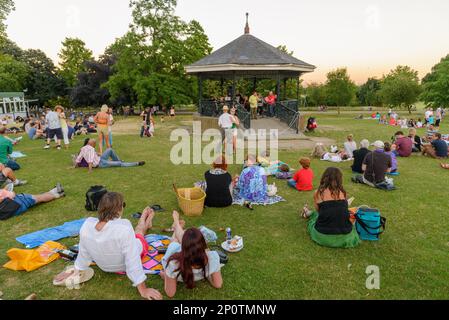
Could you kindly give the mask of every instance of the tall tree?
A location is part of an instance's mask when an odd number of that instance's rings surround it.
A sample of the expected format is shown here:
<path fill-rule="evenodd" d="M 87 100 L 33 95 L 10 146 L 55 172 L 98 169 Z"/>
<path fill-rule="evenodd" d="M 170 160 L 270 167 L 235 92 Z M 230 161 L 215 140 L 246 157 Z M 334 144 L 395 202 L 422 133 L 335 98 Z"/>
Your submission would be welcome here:
<path fill-rule="evenodd" d="M 58 55 L 60 59 L 60 65 L 61 69 L 60 73 L 66 82 L 70 87 L 76 86 L 77 76 L 80 72 L 85 71 L 85 67 L 84 62 L 88 61 L 93 59 L 92 51 L 86 48 L 86 44 L 81 39 L 75 38 L 66 38 L 62 43 L 62 47 L 61 51 Z"/>
<path fill-rule="evenodd" d="M 341 68 L 327 73 L 326 90 L 327 99 L 330 105 L 338 106 L 338 111 L 340 114 L 340 107 L 349 105 L 355 97 L 356 87 L 354 83 L 350 78 L 347 72 L 347 68 Z"/>
<path fill-rule="evenodd" d="M 110 93 L 107 89 L 103 87 L 103 84 L 107 82 L 112 73 L 112 67 L 115 62 L 115 58 L 104 54 L 98 61 L 94 60 L 85 62 L 86 71 L 79 74 L 77 85 L 71 90 L 70 100 L 72 104 L 77 107 L 86 106 L 99 106 L 106 103 L 109 104 Z"/>
<path fill-rule="evenodd" d="M 211 49 L 203 29 L 197 21 L 185 22 L 175 15 L 176 0 L 165 1 L 155 0 L 134 0 L 129 3 L 132 9 L 133 19 L 130 32 L 124 37 L 118 40 L 111 48 L 117 55 L 118 59 L 114 69 L 114 74 L 105 86 L 109 89 L 112 99 L 116 100 L 120 95 L 127 95 L 136 99 L 138 104 L 144 105 L 151 104 L 159 104 L 163 106 L 172 104 L 191 103 L 197 95 L 197 83 L 195 79 L 186 75 L 184 67 L 210 53 Z"/>
<path fill-rule="evenodd" d="M 312 106 L 318 106 L 325 105 L 327 102 L 326 88 L 324 85 L 316 83 L 310 83 L 305 90 L 306 92 L 307 99 L 307 103 Z"/>
<path fill-rule="evenodd" d="M 379 94 L 384 104 L 394 107 L 407 107 L 410 113 L 411 113 L 412 104 L 416 102 L 421 92 L 421 89 L 418 76 L 418 72 L 412 69 L 408 66 L 399 66 L 387 75 L 383 77 Z"/>
<path fill-rule="evenodd" d="M 449 55 L 445 56 L 447 57 L 442 58 L 440 62 L 432 68 L 432 71 L 423 78 L 422 82 L 423 88 L 423 92 L 421 97 L 425 103 L 435 106 L 449 107 Z"/>
<path fill-rule="evenodd" d="M 27 67 L 25 63 L 15 60 L 14 57 L 8 55 L 0 54 L 0 87 L 2 91 L 15 91 L 20 92 L 26 89 L 25 84 L 28 73 Z"/>
<path fill-rule="evenodd" d="M 6 38 L 6 26 L 5 22 L 7 18 L 11 11 L 15 9 L 13 0 L 0 0 L 0 43 L 2 40 L 2 38 Z"/>
<path fill-rule="evenodd" d="M 357 95 L 360 104 L 366 106 L 378 106 L 381 104 L 381 100 L 379 94 L 379 93 L 381 86 L 381 81 L 375 78 L 369 78 L 366 83 L 362 85 L 358 88 Z"/>
<path fill-rule="evenodd" d="M 28 71 L 28 75 L 26 79 L 26 83 L 27 95 L 31 98 L 39 100 L 39 104 L 44 104 L 54 97 L 66 95 L 65 89 L 66 87 L 65 81 L 58 75 L 56 67 L 53 62 L 43 51 L 39 50 L 30 49 L 23 52 L 19 60 L 26 64 Z"/>

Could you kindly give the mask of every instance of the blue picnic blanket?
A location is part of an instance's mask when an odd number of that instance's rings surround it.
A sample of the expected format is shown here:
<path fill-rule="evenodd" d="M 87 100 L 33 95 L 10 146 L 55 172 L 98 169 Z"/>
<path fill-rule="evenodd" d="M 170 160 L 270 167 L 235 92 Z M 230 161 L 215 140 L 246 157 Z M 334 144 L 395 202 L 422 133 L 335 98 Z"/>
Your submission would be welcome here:
<path fill-rule="evenodd" d="M 17 241 L 26 246 L 26 248 L 31 249 L 35 248 L 40 246 L 48 241 L 56 241 L 64 238 L 71 237 L 75 237 L 79 235 L 80 230 L 86 219 L 81 219 L 75 221 L 64 223 L 63 225 L 42 230 L 16 238 Z"/>

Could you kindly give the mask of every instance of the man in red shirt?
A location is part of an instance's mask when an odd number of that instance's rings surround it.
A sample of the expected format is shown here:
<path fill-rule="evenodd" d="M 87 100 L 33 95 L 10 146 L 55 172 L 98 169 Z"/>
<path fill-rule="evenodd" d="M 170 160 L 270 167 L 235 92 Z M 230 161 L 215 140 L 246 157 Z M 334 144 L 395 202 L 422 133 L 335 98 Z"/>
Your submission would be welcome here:
<path fill-rule="evenodd" d="M 403 132 L 401 131 L 400 131 L 395 134 L 396 138 L 395 146 L 396 145 L 397 146 L 396 151 L 396 155 L 402 157 L 408 157 L 412 154 L 413 144 L 414 143 L 409 137 L 405 137 Z"/>
<path fill-rule="evenodd" d="M 274 117 L 275 113 L 275 108 L 277 97 L 272 91 L 270 91 L 268 96 L 265 99 L 266 104 L 267 102 L 269 114 L 270 117 Z"/>
<path fill-rule="evenodd" d="M 293 179 L 288 181 L 288 185 L 293 188 L 297 189 L 299 191 L 312 191 L 313 189 L 313 184 L 314 174 L 312 170 L 311 168 L 310 170 L 311 160 L 308 158 L 301 158 L 300 163 L 302 167 L 302 169 L 297 172 L 294 176 Z"/>

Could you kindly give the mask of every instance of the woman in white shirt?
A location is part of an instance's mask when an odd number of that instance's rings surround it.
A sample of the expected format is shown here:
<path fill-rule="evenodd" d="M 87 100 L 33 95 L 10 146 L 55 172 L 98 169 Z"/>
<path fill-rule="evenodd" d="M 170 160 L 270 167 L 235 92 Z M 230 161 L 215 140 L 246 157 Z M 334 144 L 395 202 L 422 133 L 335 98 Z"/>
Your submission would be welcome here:
<path fill-rule="evenodd" d="M 165 291 L 168 297 L 172 298 L 175 296 L 178 282 L 183 282 L 189 290 L 195 288 L 195 282 L 200 280 L 207 279 L 214 288 L 221 289 L 223 282 L 221 271 L 220 259 L 217 252 L 208 250 L 206 242 L 201 232 L 197 228 L 192 228 L 184 231 L 180 223 L 178 212 L 174 211 L 173 216 L 174 223 L 173 226 L 174 230 L 173 241 L 169 246 L 167 252 L 162 261 L 165 270 L 160 274 L 165 283 Z"/>
<path fill-rule="evenodd" d="M 161 300 L 162 296 L 157 290 L 145 287 L 146 276 L 142 266 L 141 257 L 148 253 L 148 246 L 144 237 L 147 231 L 152 228 L 152 220 L 154 217 L 154 212 L 151 208 L 146 208 L 134 232 L 131 222 L 121 218 L 126 205 L 121 194 L 112 192 L 104 195 L 100 202 L 98 212 L 99 218 L 88 218 L 81 228 L 80 235 L 79 253 L 75 262 L 74 272 L 85 272 L 94 261 L 103 272 L 118 273 L 125 272 L 143 298 L 151 300 Z M 57 277 L 59 281 L 63 281 L 64 277 L 69 277 L 73 274 L 63 273 Z"/>

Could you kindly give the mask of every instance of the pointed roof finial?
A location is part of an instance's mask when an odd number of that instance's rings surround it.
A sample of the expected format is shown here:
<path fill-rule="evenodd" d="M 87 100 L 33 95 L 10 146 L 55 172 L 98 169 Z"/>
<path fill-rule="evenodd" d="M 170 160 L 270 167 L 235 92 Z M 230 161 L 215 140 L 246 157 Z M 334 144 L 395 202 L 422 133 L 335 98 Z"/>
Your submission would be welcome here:
<path fill-rule="evenodd" d="M 246 34 L 250 34 L 250 29 L 248 20 L 249 18 L 249 13 L 246 13 L 246 24 L 244 32 Z"/>

